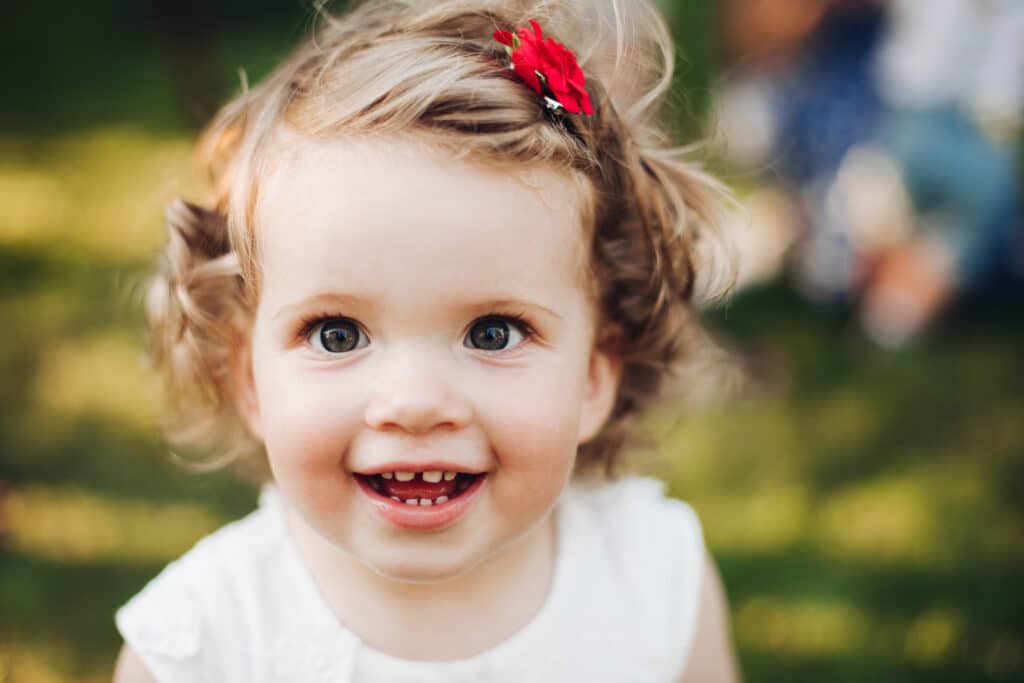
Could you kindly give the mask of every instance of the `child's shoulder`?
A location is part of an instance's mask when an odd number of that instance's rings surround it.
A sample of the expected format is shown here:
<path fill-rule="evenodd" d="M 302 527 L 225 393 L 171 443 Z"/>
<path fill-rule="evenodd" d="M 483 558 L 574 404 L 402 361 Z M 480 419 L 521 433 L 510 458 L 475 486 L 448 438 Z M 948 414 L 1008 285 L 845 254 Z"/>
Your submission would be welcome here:
<path fill-rule="evenodd" d="M 703 549 L 703 537 L 698 519 L 694 511 L 683 501 L 667 497 L 665 483 L 649 477 L 629 476 L 610 482 L 587 484 L 576 483 L 569 487 L 564 503 L 567 514 L 591 526 L 593 530 L 600 530 L 607 542 L 618 545 L 625 544 L 640 552 L 658 552 L 668 550 L 687 552 Z"/>
<path fill-rule="evenodd" d="M 631 616 L 649 629 L 653 626 L 676 644 L 690 641 L 696 618 L 706 553 L 700 523 L 694 511 L 685 502 L 667 497 L 664 483 L 653 478 L 627 477 L 614 482 L 591 486 L 572 485 L 563 505 L 564 525 L 572 547 L 565 549 L 578 557 L 574 561 L 588 566 L 607 568 L 602 573 L 610 584 L 607 589 L 625 592 Z"/>
<path fill-rule="evenodd" d="M 261 494 L 259 507 L 244 517 L 223 526 L 200 540 L 182 556 L 168 564 L 162 572 L 149 583 L 137 597 L 161 594 L 173 589 L 187 590 L 193 593 L 214 592 L 217 583 L 238 583 L 236 574 L 258 572 L 265 568 L 268 562 L 278 555 L 285 540 L 283 520 L 277 507 L 276 492 L 268 487 Z"/>
<path fill-rule="evenodd" d="M 220 634 L 231 634 L 267 621 L 258 617 L 267 611 L 267 588 L 279 582 L 281 573 L 288 571 L 283 520 L 274 498 L 276 494 L 270 489 L 264 491 L 259 508 L 240 520 L 230 523 L 204 538 L 183 556 L 169 564 L 136 595 L 116 613 L 116 624 L 123 638 L 155 674 L 166 673 L 169 680 L 187 680 L 191 675 L 207 677 L 221 669 L 221 663 L 228 658 L 247 658 L 251 652 L 232 652 L 240 641 L 236 639 L 220 639 Z"/>

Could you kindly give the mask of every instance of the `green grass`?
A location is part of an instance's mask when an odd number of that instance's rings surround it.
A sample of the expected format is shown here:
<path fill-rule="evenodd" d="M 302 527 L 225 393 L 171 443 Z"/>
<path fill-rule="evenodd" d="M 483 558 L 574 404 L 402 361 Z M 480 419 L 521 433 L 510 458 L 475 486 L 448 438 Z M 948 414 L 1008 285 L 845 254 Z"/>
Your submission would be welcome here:
<path fill-rule="evenodd" d="M 1024 673 L 1023 602 L 1018 590 L 1024 564 L 1024 429 L 1024 358 L 1018 350 L 1023 324 L 1021 296 L 960 308 L 925 343 L 902 353 L 880 353 L 862 339 L 852 321 L 809 308 L 780 287 L 745 295 L 712 318 L 749 356 L 771 352 L 759 371 L 771 380 L 741 400 L 678 420 L 669 408 L 648 421 L 648 430 L 659 438 L 657 469 L 669 480 L 673 493 L 690 501 L 699 512 L 732 601 L 736 634 L 749 680 L 876 680 L 981 681 L 1010 680 Z"/>

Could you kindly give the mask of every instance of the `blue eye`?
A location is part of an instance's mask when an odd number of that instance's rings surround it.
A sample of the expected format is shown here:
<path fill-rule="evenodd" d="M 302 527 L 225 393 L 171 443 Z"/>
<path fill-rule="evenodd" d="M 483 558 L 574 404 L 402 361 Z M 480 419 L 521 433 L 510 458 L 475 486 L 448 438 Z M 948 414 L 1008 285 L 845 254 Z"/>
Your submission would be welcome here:
<path fill-rule="evenodd" d="M 489 316 L 476 321 L 469 330 L 464 341 L 465 346 L 482 350 L 497 351 L 517 346 L 523 341 L 524 335 L 518 324 L 501 317 Z"/>
<path fill-rule="evenodd" d="M 314 327 L 309 334 L 310 341 L 317 348 L 331 354 L 341 354 L 365 347 L 368 341 L 358 324 L 351 320 L 343 318 L 326 319 Z"/>

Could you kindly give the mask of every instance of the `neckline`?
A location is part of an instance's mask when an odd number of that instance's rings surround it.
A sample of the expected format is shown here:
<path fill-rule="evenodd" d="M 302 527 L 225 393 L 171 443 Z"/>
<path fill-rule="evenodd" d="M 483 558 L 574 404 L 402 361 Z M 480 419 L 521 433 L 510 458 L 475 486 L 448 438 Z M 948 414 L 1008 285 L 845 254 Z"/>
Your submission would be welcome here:
<path fill-rule="evenodd" d="M 367 645 L 343 623 L 328 605 L 289 534 L 279 493 L 273 485 L 265 485 L 259 504 L 272 507 L 281 533 L 287 562 L 291 565 L 303 601 L 308 607 L 301 612 L 307 617 L 314 616 L 318 631 L 326 638 L 336 643 L 347 643 L 357 654 L 360 669 L 379 675 L 394 676 L 423 675 L 426 670 L 452 675 L 457 672 L 485 670 L 494 661 L 514 661 L 514 653 L 530 648 L 530 643 L 541 639 L 568 593 L 570 577 L 574 574 L 573 557 L 574 534 L 569 533 L 570 515 L 568 501 L 571 484 L 563 492 L 552 511 L 555 521 L 555 558 L 551 581 L 545 598 L 540 608 L 527 623 L 504 640 L 485 650 L 466 658 L 451 660 L 417 660 L 405 659 L 391 655 Z"/>

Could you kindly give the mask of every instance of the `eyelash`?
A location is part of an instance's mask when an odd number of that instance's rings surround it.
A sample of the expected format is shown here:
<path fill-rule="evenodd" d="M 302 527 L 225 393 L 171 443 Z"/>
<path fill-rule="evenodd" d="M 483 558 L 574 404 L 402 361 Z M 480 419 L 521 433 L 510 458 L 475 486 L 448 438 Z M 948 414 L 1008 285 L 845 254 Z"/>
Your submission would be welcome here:
<path fill-rule="evenodd" d="M 522 313 L 508 312 L 490 312 L 475 318 L 471 321 L 470 328 L 478 321 L 493 318 L 505 321 L 517 327 L 523 336 L 525 344 L 537 339 L 537 332 Z M 297 341 L 304 341 L 317 326 L 326 321 L 341 319 L 352 319 L 345 316 L 323 312 L 305 317 L 301 320 L 299 329 L 296 334 Z M 363 327 L 353 320 L 358 326 Z"/>

